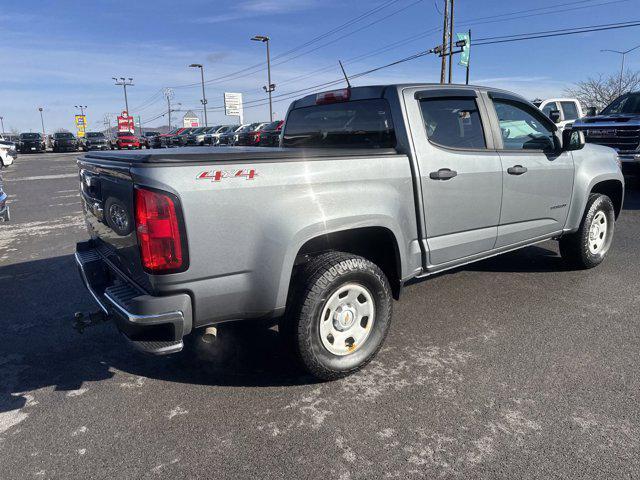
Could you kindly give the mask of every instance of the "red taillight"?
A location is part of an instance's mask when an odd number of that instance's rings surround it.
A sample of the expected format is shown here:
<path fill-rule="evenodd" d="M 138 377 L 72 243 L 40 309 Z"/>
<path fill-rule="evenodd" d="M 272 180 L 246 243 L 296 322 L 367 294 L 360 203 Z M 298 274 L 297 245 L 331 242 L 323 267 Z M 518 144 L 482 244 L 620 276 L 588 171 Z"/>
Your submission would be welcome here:
<path fill-rule="evenodd" d="M 319 105 L 334 103 L 344 102 L 350 99 L 351 90 L 347 88 L 348 89 L 344 89 L 327 92 L 320 93 L 316 95 L 316 104 Z"/>
<path fill-rule="evenodd" d="M 136 229 L 143 267 L 153 273 L 164 273 L 183 269 L 186 265 L 186 253 L 183 248 L 176 202 L 168 194 L 136 187 L 135 194 Z"/>

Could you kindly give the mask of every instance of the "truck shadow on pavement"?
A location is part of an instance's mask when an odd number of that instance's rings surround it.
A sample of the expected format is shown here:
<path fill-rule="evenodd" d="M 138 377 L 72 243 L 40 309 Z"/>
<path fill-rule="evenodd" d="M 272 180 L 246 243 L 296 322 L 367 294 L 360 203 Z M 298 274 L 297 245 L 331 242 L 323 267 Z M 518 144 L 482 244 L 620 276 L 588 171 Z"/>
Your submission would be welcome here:
<path fill-rule="evenodd" d="M 79 279 L 73 255 L 0 266 L 0 328 L 3 333 L 3 347 L 0 353 L 0 412 L 20 409 L 28 403 L 28 392 L 53 386 L 55 391 L 72 392 L 81 388 L 84 383 L 108 380 L 122 373 L 178 383 L 229 386 L 286 386 L 316 383 L 315 379 L 301 372 L 276 330 L 265 328 L 220 328 L 218 337 L 212 347 L 199 340 L 195 347 L 170 357 L 150 357 L 134 351 L 119 334 L 111 322 L 92 327 L 80 334 L 71 327 L 75 311 L 91 311 L 97 309 Z"/>

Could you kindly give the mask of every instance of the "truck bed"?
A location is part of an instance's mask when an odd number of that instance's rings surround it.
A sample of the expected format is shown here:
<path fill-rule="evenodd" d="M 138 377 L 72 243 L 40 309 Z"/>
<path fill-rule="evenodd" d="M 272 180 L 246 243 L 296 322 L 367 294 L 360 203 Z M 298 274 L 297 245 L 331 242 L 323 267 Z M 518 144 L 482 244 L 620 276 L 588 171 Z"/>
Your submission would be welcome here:
<path fill-rule="evenodd" d="M 318 148 L 310 149 L 288 148 L 240 147 L 188 147 L 177 149 L 154 149 L 143 151 L 98 151 L 87 153 L 83 158 L 90 160 L 103 160 L 133 164 L 191 164 L 216 162 L 243 163 L 258 161 L 292 161 L 306 159 L 340 157 L 368 157 L 384 155 L 394 155 L 398 153 L 395 149 L 348 149 Z"/>

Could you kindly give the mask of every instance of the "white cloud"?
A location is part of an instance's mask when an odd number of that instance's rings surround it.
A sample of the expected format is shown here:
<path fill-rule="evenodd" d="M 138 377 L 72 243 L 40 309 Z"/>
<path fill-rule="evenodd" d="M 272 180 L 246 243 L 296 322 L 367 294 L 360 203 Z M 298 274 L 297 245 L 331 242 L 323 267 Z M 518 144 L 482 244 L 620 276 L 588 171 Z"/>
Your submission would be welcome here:
<path fill-rule="evenodd" d="M 194 23 L 210 24 L 228 22 L 238 20 L 277 14 L 284 14 L 313 8 L 319 5 L 319 0 L 247 0 L 234 5 L 234 13 L 225 13 L 213 16 L 207 16 L 194 19 Z"/>

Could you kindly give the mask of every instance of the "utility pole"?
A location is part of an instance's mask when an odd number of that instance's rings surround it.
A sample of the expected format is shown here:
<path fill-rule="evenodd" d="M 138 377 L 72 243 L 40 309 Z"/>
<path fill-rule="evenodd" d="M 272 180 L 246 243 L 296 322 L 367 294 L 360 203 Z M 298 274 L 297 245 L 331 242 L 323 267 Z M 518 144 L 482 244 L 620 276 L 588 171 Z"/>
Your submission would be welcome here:
<path fill-rule="evenodd" d="M 201 73 L 202 91 L 202 98 L 201 103 L 203 104 L 204 114 L 204 119 L 205 127 L 209 126 L 208 125 L 207 114 L 207 100 L 205 94 L 205 85 L 204 80 L 203 65 L 201 64 L 194 64 L 196 63 L 189 65 L 189 67 L 194 68 L 199 68 Z"/>
<path fill-rule="evenodd" d="M 125 105 L 126 112 L 129 113 L 128 101 L 127 92 L 127 86 L 135 86 L 133 83 L 133 78 L 130 78 L 126 79 L 123 77 L 118 78 L 114 77 L 111 78 L 115 81 L 115 86 L 123 86 L 124 91 Z"/>
<path fill-rule="evenodd" d="M 619 79 L 619 94 L 622 95 L 622 86 L 624 71 L 625 56 L 629 53 L 639 48 L 640 48 L 640 44 L 630 49 L 623 51 L 614 50 L 608 49 L 601 50 L 601 52 L 609 52 L 616 53 L 621 55 L 621 67 Z"/>
<path fill-rule="evenodd" d="M 453 48 L 454 26 L 454 0 L 450 0 L 450 15 L 449 38 L 449 53 L 448 51 L 449 58 L 449 62 L 448 83 L 451 84 L 452 82 Z"/>
<path fill-rule="evenodd" d="M 445 76 L 447 64 L 447 58 L 446 51 L 447 47 L 448 27 L 448 14 L 449 0 L 444 0 L 444 11 L 443 30 L 442 49 L 440 53 L 441 55 L 441 74 L 440 83 L 443 84 L 445 83 Z"/>
<path fill-rule="evenodd" d="M 4 128 L 3 118 L 5 117 L 1 116 L 0 117 L 0 121 L 2 132 L 3 137 L 5 133 Z"/>
<path fill-rule="evenodd" d="M 87 107 L 86 105 L 75 105 L 75 108 L 80 109 L 82 117 L 83 116 L 85 115 L 85 114 L 84 110 L 88 108 Z"/>
<path fill-rule="evenodd" d="M 167 101 L 168 115 L 169 131 L 172 127 L 171 122 L 171 99 L 173 98 L 174 94 L 173 90 L 167 87 L 164 91 L 164 95 Z"/>
<path fill-rule="evenodd" d="M 469 51 L 469 56 L 466 67 L 466 85 L 470 84 L 469 83 L 470 71 L 470 49 Z M 471 31 L 469 28 L 468 33 L 468 37 L 469 45 L 471 42 Z"/>
<path fill-rule="evenodd" d="M 270 38 L 267 36 L 257 35 L 253 37 L 250 40 L 266 43 L 267 61 L 268 81 L 268 85 L 262 88 L 267 92 L 269 97 L 269 101 L 270 121 L 273 122 L 272 92 L 275 91 L 276 86 L 271 81 L 270 53 Z"/>

